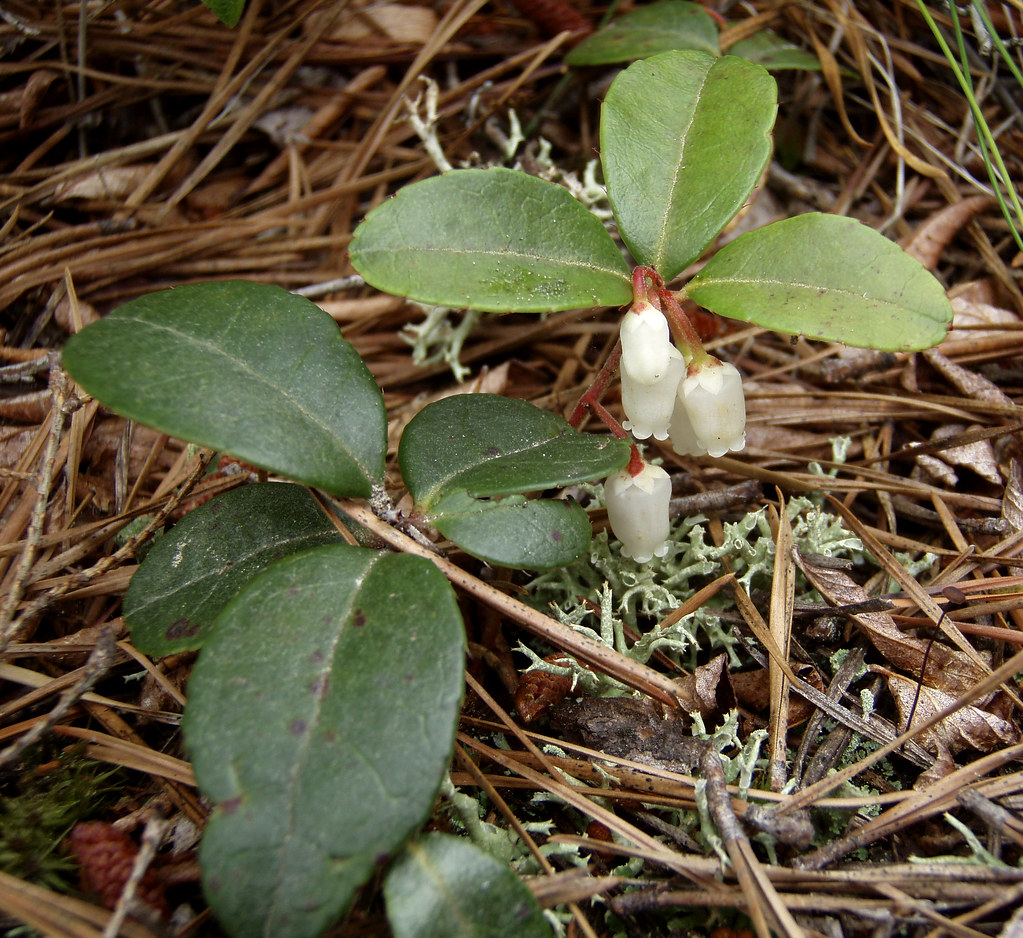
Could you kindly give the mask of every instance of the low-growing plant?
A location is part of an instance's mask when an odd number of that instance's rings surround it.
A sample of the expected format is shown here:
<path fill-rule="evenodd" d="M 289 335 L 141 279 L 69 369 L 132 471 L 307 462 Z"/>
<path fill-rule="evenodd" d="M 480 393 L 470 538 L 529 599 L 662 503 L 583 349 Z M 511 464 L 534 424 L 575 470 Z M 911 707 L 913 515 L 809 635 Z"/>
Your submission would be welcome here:
<path fill-rule="evenodd" d="M 242 459 L 303 485 L 265 483 L 239 488 L 197 509 L 154 545 L 125 596 L 124 611 L 135 645 L 154 657 L 202 646 L 189 686 L 183 736 L 201 790 L 215 805 L 201 848 L 204 890 L 212 907 L 230 934 L 308 937 L 327 929 L 383 860 L 403 849 L 384 882 L 389 917 L 397 935 L 442 935 L 410 905 L 424 901 L 493 910 L 471 934 L 491 934 L 512 901 L 525 938 L 548 929 L 515 876 L 471 878 L 482 862 L 439 839 L 410 840 L 430 812 L 450 759 L 461 700 L 465 636 L 453 588 L 429 559 L 345 544 L 304 485 L 335 496 L 365 499 L 386 522 L 432 528 L 482 562 L 538 570 L 562 567 L 586 553 L 592 530 L 586 511 L 569 499 L 529 495 L 610 476 L 608 508 L 624 547 L 636 560 L 663 552 L 667 507 L 661 470 L 646 464 L 626 432 L 598 402 L 612 363 L 583 402 L 607 421 L 614 435 L 583 435 L 563 419 L 525 402 L 485 394 L 450 397 L 421 409 L 401 435 L 397 464 L 414 506 L 411 520 L 397 513 L 384 487 L 388 429 L 383 397 L 368 369 L 329 316 L 305 299 L 256 282 L 219 282 L 186 286 L 137 298 L 70 339 L 64 354 L 65 367 L 87 392 L 122 415 Z M 426 303 L 496 312 L 630 305 L 622 327 L 625 411 L 636 437 L 669 437 L 681 452 L 739 449 L 744 411 L 737 370 L 707 355 L 685 313 L 695 305 L 774 329 L 883 349 L 919 349 L 942 339 L 952 314 L 942 288 L 918 263 L 874 231 L 850 219 L 810 213 L 745 234 L 719 251 L 678 291 L 666 285 L 695 263 L 751 195 L 769 159 L 777 93 L 766 70 L 744 59 L 689 51 L 664 53 L 635 63 L 618 76 L 603 105 L 600 158 L 617 228 L 637 268 L 599 221 L 562 187 L 510 169 L 458 170 L 407 187 L 371 212 L 352 238 L 351 261 L 370 284 Z"/>

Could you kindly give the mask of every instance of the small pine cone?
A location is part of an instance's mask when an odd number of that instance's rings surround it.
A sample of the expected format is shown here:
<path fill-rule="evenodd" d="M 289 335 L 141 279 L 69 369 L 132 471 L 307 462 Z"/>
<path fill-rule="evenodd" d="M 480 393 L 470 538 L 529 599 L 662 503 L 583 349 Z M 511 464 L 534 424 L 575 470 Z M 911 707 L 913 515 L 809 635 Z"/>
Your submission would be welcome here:
<path fill-rule="evenodd" d="M 515 704 L 522 721 L 527 724 L 531 723 L 564 698 L 572 688 L 572 677 L 568 675 L 560 675 L 538 670 L 525 672 L 521 677 L 515 695 Z M 547 656 L 544 660 L 549 663 L 566 667 L 570 661 L 562 654 L 557 652 Z"/>
<path fill-rule="evenodd" d="M 69 836 L 69 851 L 79 862 L 82 891 L 97 896 L 107 909 L 114 909 L 130 875 L 138 852 L 137 844 L 126 833 L 105 822 L 83 822 L 76 825 Z M 136 894 L 137 898 L 165 917 L 168 911 L 164 887 L 151 868 L 143 876 Z"/>

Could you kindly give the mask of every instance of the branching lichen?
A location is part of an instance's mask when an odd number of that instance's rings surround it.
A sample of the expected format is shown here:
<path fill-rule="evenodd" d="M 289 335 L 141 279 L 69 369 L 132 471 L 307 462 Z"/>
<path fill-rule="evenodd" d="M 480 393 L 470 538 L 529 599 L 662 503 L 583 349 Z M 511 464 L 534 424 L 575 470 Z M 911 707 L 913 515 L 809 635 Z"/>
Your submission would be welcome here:
<path fill-rule="evenodd" d="M 457 310 L 446 307 L 409 303 L 422 309 L 426 317 L 422 322 L 406 324 L 398 335 L 412 347 L 413 362 L 417 365 L 431 365 L 442 361 L 448 365 L 456 381 L 465 381 L 471 370 L 460 362 L 460 357 L 464 343 L 482 315 L 479 311 L 471 309 Z"/>

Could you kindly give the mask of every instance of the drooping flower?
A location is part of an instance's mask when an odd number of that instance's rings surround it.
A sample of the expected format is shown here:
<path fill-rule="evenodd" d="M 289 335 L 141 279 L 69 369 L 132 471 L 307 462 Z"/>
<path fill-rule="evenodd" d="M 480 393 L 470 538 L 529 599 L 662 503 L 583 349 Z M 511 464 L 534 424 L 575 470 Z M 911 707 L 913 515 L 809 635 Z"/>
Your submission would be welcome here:
<path fill-rule="evenodd" d="M 622 369 L 629 372 L 635 381 L 648 386 L 662 378 L 670 360 L 670 350 L 674 348 L 671 342 L 668 323 L 663 314 L 649 303 L 635 304 L 623 319 L 620 328 L 620 335 L 622 346 Z"/>
<path fill-rule="evenodd" d="M 668 508 L 671 494 L 670 478 L 663 468 L 644 463 L 640 472 L 633 476 L 626 467 L 610 476 L 605 483 L 604 492 L 609 522 L 613 533 L 622 543 L 622 554 L 640 563 L 647 562 L 654 556 L 663 556 L 669 549 L 668 537 L 670 528 Z"/>
<path fill-rule="evenodd" d="M 626 368 L 622 369 L 622 406 L 627 418 L 623 423 L 624 429 L 630 430 L 636 439 L 646 439 L 652 435 L 660 441 L 669 437 L 669 427 L 677 399 L 677 390 L 685 372 L 685 365 L 681 353 L 672 346 L 669 350 L 668 362 L 661 378 L 650 384 L 644 384 L 636 380 Z"/>
<path fill-rule="evenodd" d="M 744 448 L 746 415 L 741 376 L 734 365 L 712 358 L 707 363 L 690 365 L 687 376 L 678 385 L 677 403 L 671 419 L 669 434 L 674 450 L 681 455 L 709 455 L 719 457 L 730 451 L 739 451 Z"/>
<path fill-rule="evenodd" d="M 623 409 L 627 418 L 623 423 L 624 428 L 631 431 L 637 439 L 646 439 L 652 435 L 658 439 L 666 439 L 679 383 L 684 375 L 684 361 L 681 354 L 671 341 L 667 322 L 662 313 L 649 304 L 643 304 L 627 313 L 621 325 L 622 354 L 621 369 Z"/>

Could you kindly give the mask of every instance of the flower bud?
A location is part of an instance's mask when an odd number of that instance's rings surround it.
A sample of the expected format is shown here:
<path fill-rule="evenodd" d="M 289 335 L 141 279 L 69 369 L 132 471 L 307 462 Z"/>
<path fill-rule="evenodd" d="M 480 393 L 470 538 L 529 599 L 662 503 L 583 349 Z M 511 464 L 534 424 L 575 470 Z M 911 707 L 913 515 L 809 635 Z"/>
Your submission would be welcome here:
<path fill-rule="evenodd" d="M 622 369 L 629 372 L 636 381 L 642 384 L 651 384 L 662 378 L 671 358 L 670 350 L 674 348 L 670 338 L 669 326 L 663 314 L 647 302 L 633 307 L 625 316 L 620 327 L 620 335 L 622 346 Z"/>
<path fill-rule="evenodd" d="M 709 455 L 719 457 L 730 451 L 739 451 L 744 448 L 746 415 L 741 376 L 733 365 L 712 359 L 708 364 L 690 366 L 688 375 L 682 380 L 678 388 L 678 399 L 669 430 L 674 451 L 682 455 Z"/>
<path fill-rule="evenodd" d="M 670 549 L 667 540 L 670 528 L 668 510 L 671 492 L 669 475 L 662 468 L 644 463 L 642 470 L 634 477 L 625 468 L 608 478 L 604 487 L 605 501 L 610 525 L 613 533 L 622 543 L 622 554 L 640 563 L 648 562 L 653 556 L 663 556 Z"/>
<path fill-rule="evenodd" d="M 668 346 L 668 360 L 661 377 L 652 383 L 646 384 L 637 380 L 627 366 L 623 366 L 621 374 L 622 392 L 622 405 L 627 419 L 623 423 L 624 429 L 630 430 L 637 439 L 646 439 L 652 435 L 660 441 L 669 437 L 669 426 L 677 401 L 677 390 L 685 372 L 684 361 L 680 352 L 673 345 Z"/>

